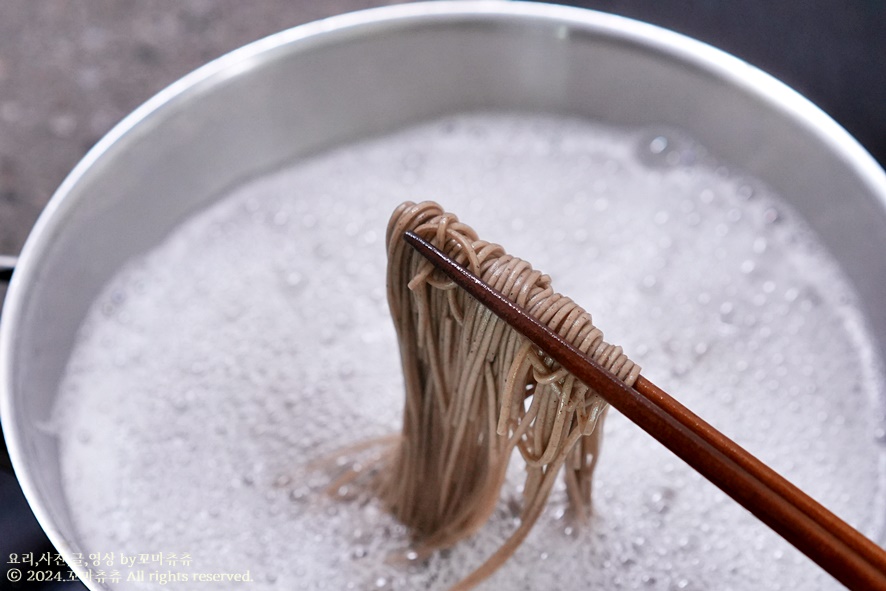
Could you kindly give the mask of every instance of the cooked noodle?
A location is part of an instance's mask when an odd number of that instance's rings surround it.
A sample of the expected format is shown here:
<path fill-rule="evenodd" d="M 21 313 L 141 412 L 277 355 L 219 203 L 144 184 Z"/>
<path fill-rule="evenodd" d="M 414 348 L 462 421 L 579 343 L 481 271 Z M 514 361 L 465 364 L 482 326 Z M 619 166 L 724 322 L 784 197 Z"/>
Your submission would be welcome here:
<path fill-rule="evenodd" d="M 403 232 L 414 231 L 535 316 L 628 384 L 635 382 L 640 370 L 617 347 L 604 342 L 602 332 L 592 325 L 591 316 L 568 298 L 553 292 L 548 277 L 494 244 L 479 240 L 474 230 L 433 202 L 406 203 L 396 208 L 387 230 L 389 304 L 399 339 L 406 394 L 402 438 L 380 479 L 380 497 L 426 550 L 450 546 L 473 533 L 485 523 L 496 506 L 513 450 L 518 449 L 527 469 L 518 528 L 484 564 L 455 587 L 467 590 L 488 576 L 513 554 L 541 513 L 558 473 L 563 465 L 569 504 L 580 518 L 587 514 L 591 499 L 591 479 L 600 446 L 601 423 L 608 405 L 592 391 L 438 272 L 402 239 Z"/>

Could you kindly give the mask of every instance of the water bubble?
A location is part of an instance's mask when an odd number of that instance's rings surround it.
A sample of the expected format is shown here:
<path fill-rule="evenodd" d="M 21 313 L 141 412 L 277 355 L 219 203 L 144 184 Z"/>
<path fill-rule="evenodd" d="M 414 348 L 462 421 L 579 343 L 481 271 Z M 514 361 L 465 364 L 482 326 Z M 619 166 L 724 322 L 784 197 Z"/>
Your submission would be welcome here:
<path fill-rule="evenodd" d="M 405 169 L 414 170 L 419 169 L 422 165 L 424 161 L 424 157 L 420 152 L 413 151 L 406 154 L 402 159 L 402 164 Z"/>
<path fill-rule="evenodd" d="M 245 211 L 250 214 L 255 213 L 259 211 L 260 205 L 260 201 L 256 198 L 251 196 L 247 198 L 244 202 L 243 206 Z"/>
<path fill-rule="evenodd" d="M 680 164 L 682 159 L 684 155 L 676 150 L 668 152 L 665 156 L 665 161 L 668 165 L 673 166 Z"/>
<path fill-rule="evenodd" d="M 305 213 L 307 214 L 302 215 L 300 220 L 302 227 L 306 229 L 310 229 L 316 227 L 318 221 L 316 216 L 310 213 Z"/>
<path fill-rule="evenodd" d="M 763 213 L 763 222 L 769 225 L 774 224 L 780 221 L 781 215 L 778 210 L 772 207 L 766 209 Z"/>
<path fill-rule="evenodd" d="M 276 226 L 281 227 L 287 225 L 289 221 L 289 212 L 281 210 L 275 213 L 272 219 L 272 223 Z"/>
<path fill-rule="evenodd" d="M 643 163 L 652 167 L 675 167 L 679 165 L 692 165 L 697 158 L 691 142 L 674 134 L 657 134 L 651 137 L 647 136 L 641 143 L 637 153 L 638 159 Z"/>
<path fill-rule="evenodd" d="M 746 201 L 752 198 L 754 194 L 754 189 L 749 185 L 743 185 L 738 188 L 736 195 L 740 198 Z"/>
<path fill-rule="evenodd" d="M 661 513 L 666 513 L 670 508 L 671 503 L 676 495 L 676 490 L 667 487 L 663 487 L 653 492 L 649 499 L 648 505 L 654 512 Z"/>
<path fill-rule="evenodd" d="M 294 502 L 302 502 L 306 500 L 309 494 L 309 490 L 306 486 L 301 486 L 290 491 L 289 496 L 290 500 Z"/>
<path fill-rule="evenodd" d="M 734 304 L 729 301 L 725 301 L 720 304 L 719 311 L 720 320 L 725 323 L 730 324 L 734 322 L 735 318 L 735 311 Z"/>
<path fill-rule="evenodd" d="M 641 289 L 646 292 L 651 292 L 655 290 L 658 285 L 658 281 L 655 275 L 651 274 L 647 274 L 641 279 L 640 284 Z"/>
<path fill-rule="evenodd" d="M 364 558 L 369 554 L 368 549 L 364 546 L 355 546 L 351 552 L 351 557 L 357 559 Z"/>
<path fill-rule="evenodd" d="M 686 375 L 690 371 L 690 366 L 686 363 L 681 361 L 673 362 L 670 368 L 670 373 L 675 377 L 681 377 Z"/>
<path fill-rule="evenodd" d="M 303 274 L 297 270 L 290 270 L 285 274 L 284 279 L 285 283 L 291 288 L 302 287 L 305 283 L 305 278 Z"/>
<path fill-rule="evenodd" d="M 657 136 L 651 140 L 649 144 L 649 150 L 654 154 L 661 154 L 668 146 L 668 140 L 663 136 Z"/>

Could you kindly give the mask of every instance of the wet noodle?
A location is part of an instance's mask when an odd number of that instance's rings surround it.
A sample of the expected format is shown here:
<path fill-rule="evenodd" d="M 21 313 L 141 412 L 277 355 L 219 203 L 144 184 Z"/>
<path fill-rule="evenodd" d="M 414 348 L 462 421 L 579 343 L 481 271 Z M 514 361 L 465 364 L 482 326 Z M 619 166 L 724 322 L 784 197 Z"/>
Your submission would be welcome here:
<path fill-rule="evenodd" d="M 607 405 L 593 390 L 582 384 L 497 317 L 438 273 L 401 238 L 410 230 L 429 241 L 553 329 L 631 386 L 640 372 L 618 347 L 606 343 L 587 312 L 551 288 L 551 279 L 497 245 L 479 239 L 473 230 L 433 202 L 405 203 L 396 209 L 387 228 L 388 300 L 399 340 L 406 392 L 402 439 L 381 482 L 381 495 L 397 518 L 409 527 L 425 548 L 448 547 L 473 533 L 485 523 L 497 504 L 511 454 L 518 449 L 526 468 L 519 526 L 494 554 L 456 588 L 469 588 L 493 572 L 514 552 L 538 518 L 562 466 L 570 505 L 579 517 L 588 514 L 591 498 L 591 479 L 600 448 L 600 427 Z"/>

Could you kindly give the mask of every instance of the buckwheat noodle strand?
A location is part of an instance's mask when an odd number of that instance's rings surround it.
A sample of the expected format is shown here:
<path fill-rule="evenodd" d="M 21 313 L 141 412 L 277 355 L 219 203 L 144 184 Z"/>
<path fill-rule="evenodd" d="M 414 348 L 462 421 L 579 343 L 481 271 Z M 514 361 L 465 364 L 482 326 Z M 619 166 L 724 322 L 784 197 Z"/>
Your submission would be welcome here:
<path fill-rule="evenodd" d="M 526 466 L 519 526 L 494 554 L 453 589 L 467 590 L 489 576 L 513 554 L 540 515 L 559 472 L 563 466 L 569 503 L 579 519 L 587 514 L 591 500 L 591 480 L 600 449 L 601 424 L 608 406 L 601 398 L 437 271 L 401 239 L 406 230 L 418 234 L 543 322 L 630 386 L 641 370 L 616 346 L 606 343 L 590 315 L 570 299 L 553 291 L 550 278 L 525 261 L 507 254 L 502 247 L 479 239 L 475 231 L 433 202 L 405 203 L 394 211 L 386 232 L 388 261 L 387 280 L 388 300 L 399 341 L 406 395 L 401 438 L 379 480 L 380 497 L 427 551 L 452 545 L 477 531 L 488 519 L 497 504 L 511 456 L 516 449 Z"/>

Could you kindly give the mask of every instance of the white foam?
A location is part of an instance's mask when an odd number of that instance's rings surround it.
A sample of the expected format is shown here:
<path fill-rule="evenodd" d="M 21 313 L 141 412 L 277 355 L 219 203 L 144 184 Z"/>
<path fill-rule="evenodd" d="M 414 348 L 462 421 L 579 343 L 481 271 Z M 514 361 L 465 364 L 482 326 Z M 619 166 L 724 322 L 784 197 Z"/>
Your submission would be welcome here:
<path fill-rule="evenodd" d="M 250 182 L 185 224 L 143 260 L 134 261 L 111 282 L 86 320 L 63 383 L 57 408 L 66 492 L 86 549 L 98 552 L 191 554 L 191 566 L 156 567 L 161 572 L 250 572 L 252 589 L 440 589 L 459 580 L 492 552 L 515 526 L 506 498 L 517 493 L 514 479 L 492 521 L 476 537 L 419 565 L 406 559 L 407 534 L 374 503 L 340 503 L 320 493 L 328 477 L 303 465 L 347 443 L 396 432 L 403 395 L 396 344 L 384 297 L 384 231 L 389 214 L 403 200 L 435 199 L 493 241 L 552 275 L 555 287 L 594 313 L 597 325 L 645 367 L 643 373 L 862 530 L 876 536 L 880 448 L 873 402 L 884 393 L 873 345 L 845 279 L 795 214 L 760 183 L 718 165 L 701 147 L 673 132 L 611 129 L 587 122 L 547 117 L 487 114 L 452 118 L 321 155 Z M 834 581 L 617 413 L 611 412 L 595 486 L 595 517 L 585 528 L 568 521 L 563 490 L 555 491 L 548 510 L 516 556 L 481 589 L 839 589 Z M 147 581 L 130 588 L 156 588 L 160 583 Z"/>

